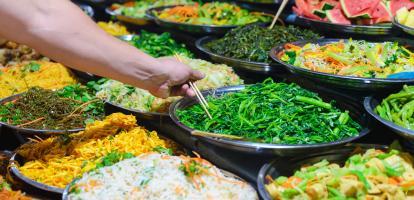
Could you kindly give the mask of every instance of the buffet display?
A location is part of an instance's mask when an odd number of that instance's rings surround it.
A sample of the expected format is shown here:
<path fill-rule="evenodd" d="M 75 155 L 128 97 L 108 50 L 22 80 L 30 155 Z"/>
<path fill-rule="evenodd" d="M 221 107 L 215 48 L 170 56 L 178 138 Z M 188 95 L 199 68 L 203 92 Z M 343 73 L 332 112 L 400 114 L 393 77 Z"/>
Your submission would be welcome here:
<path fill-rule="evenodd" d="M 7 149 L 11 157 L 3 158 L 7 165 L 0 167 L 0 199 L 59 199 L 70 200 L 93 199 L 356 199 L 414 199 L 414 161 L 410 154 L 414 137 L 414 59 L 412 35 L 414 35 L 414 3 L 409 0 L 295 0 L 291 11 L 287 9 L 278 24 L 270 28 L 268 24 L 274 16 L 265 9 L 251 9 L 262 6 L 279 5 L 278 1 L 244 1 L 136 0 L 102 6 L 111 21 L 94 16 L 98 26 L 105 32 L 147 54 L 158 59 L 174 59 L 204 74 L 204 79 L 194 82 L 196 97 L 171 97 L 163 99 L 154 96 L 148 91 L 112 79 L 75 71 L 41 54 L 28 46 L 10 41 L 0 41 L 0 136 L 7 133 L 17 137 L 17 149 Z M 390 132 L 392 139 L 380 144 L 377 139 L 383 137 L 382 132 Z M 221 157 L 221 151 L 226 152 L 230 157 Z M 252 167 L 258 159 L 261 167 Z M 290 16 L 294 16 L 295 24 L 291 24 Z M 146 116 L 163 116 L 154 119 Z"/>

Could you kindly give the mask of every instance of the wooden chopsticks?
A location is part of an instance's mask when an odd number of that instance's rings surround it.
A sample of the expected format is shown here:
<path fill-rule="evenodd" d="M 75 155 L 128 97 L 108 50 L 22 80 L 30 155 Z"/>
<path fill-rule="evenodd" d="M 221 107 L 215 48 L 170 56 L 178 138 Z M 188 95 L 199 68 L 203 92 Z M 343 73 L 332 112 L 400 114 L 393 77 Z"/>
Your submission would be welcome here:
<path fill-rule="evenodd" d="M 210 119 L 212 119 L 212 117 L 208 110 L 209 106 L 207 102 L 202 94 L 198 88 L 193 82 L 189 81 L 189 84 L 192 89 L 196 95 L 199 102 L 209 118 Z M 182 60 L 178 54 L 176 52 L 174 55 L 177 60 L 181 62 L 182 62 Z"/>
<path fill-rule="evenodd" d="M 271 24 L 268 28 L 269 29 L 273 29 L 274 26 L 283 10 L 287 4 L 289 0 L 283 0 L 276 14 L 273 19 L 273 20 Z"/>

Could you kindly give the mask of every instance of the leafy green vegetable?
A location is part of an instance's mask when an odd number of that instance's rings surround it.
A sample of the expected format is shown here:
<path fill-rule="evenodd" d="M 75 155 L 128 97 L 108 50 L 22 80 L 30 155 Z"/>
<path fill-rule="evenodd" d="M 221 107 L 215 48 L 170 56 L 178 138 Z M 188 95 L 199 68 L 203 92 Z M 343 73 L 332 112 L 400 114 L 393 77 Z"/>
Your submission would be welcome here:
<path fill-rule="evenodd" d="M 309 30 L 303 29 L 293 26 L 276 26 L 270 30 L 266 27 L 263 27 L 259 25 L 248 25 L 231 30 L 222 38 L 210 42 L 206 44 L 207 48 L 214 53 L 227 57 L 256 62 L 270 62 L 271 60 L 268 55 L 271 48 L 283 43 L 296 41 L 299 40 L 310 40 L 319 38 L 319 35 Z M 295 57 L 291 57 L 293 63 Z"/>
<path fill-rule="evenodd" d="M 173 56 L 174 54 L 178 54 L 187 57 L 192 58 L 195 56 L 184 46 L 186 45 L 178 43 L 171 37 L 170 33 L 166 32 L 160 34 L 152 33 L 145 31 L 141 31 L 141 35 L 135 35 L 130 42 L 134 46 L 139 49 L 157 58 L 167 56 Z"/>
<path fill-rule="evenodd" d="M 153 149 L 153 150 L 159 153 L 161 153 L 169 155 L 173 155 L 173 150 L 169 148 L 167 148 L 160 146 L 158 146 Z"/>
<path fill-rule="evenodd" d="M 100 162 L 96 164 L 96 169 L 98 169 L 107 166 L 111 166 L 125 159 L 133 158 L 135 156 L 131 153 L 120 153 L 116 151 L 112 151 L 104 157 L 102 158 Z"/>
<path fill-rule="evenodd" d="M 221 97 L 208 96 L 207 100 L 209 107 L 209 111 L 214 119 L 207 118 L 201 106 L 198 104 L 186 109 L 177 111 L 177 115 L 180 121 L 187 126 L 194 129 L 204 131 L 222 134 L 227 134 L 239 136 L 252 141 L 257 141 L 266 143 L 287 144 L 314 144 L 318 143 L 331 142 L 358 135 L 362 127 L 349 117 L 347 111 L 343 112 L 334 106 L 334 102 L 327 103 L 323 101 L 317 94 L 301 88 L 297 84 L 275 83 L 271 79 L 267 79 L 262 83 L 248 86 L 243 90 L 238 92 L 225 94 Z"/>

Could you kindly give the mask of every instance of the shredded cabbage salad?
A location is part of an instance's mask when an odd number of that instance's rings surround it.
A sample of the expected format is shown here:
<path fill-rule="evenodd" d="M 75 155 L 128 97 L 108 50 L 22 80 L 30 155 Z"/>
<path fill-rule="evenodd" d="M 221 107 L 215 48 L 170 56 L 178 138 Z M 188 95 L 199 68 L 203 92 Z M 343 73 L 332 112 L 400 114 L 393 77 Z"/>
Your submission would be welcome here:
<path fill-rule="evenodd" d="M 368 78 L 387 78 L 389 75 L 401 72 L 414 71 L 414 55 L 411 51 L 395 42 L 374 43 L 361 40 L 354 40 L 350 39 L 346 42 L 342 41 L 330 43 L 325 45 L 321 45 L 309 43 L 302 47 L 291 44 L 286 44 L 284 51 L 277 55 L 281 60 L 289 64 L 299 67 L 314 71 L 338 75 Z"/>

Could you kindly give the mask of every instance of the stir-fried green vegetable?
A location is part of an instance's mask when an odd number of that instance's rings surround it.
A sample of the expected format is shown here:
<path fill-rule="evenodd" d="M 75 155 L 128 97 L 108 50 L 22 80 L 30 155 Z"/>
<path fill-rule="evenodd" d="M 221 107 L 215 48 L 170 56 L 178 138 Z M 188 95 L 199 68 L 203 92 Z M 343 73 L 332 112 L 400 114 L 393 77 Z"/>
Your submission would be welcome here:
<path fill-rule="evenodd" d="M 386 120 L 390 121 L 398 125 L 408 129 L 414 130 L 414 115 L 413 117 L 414 109 L 414 86 L 409 86 L 405 85 L 401 91 L 397 93 L 389 95 L 389 96 L 382 100 L 381 104 L 380 104 L 375 108 L 375 112 L 382 118 Z"/>
<path fill-rule="evenodd" d="M 305 166 L 295 172 L 292 177 L 279 176 L 276 180 L 272 180 L 265 187 L 273 199 L 336 199 L 340 200 L 357 199 L 396 199 L 400 200 L 413 198 L 414 182 L 413 178 L 414 172 L 412 165 L 412 158 L 407 154 L 401 153 L 395 149 L 387 153 L 374 149 L 369 149 L 363 155 L 356 154 L 348 158 L 345 163 L 345 166 L 341 167 L 335 163 L 329 163 L 326 159 L 309 166 Z M 269 176 L 268 179 L 273 179 Z"/>
<path fill-rule="evenodd" d="M 206 44 L 207 48 L 214 53 L 227 57 L 256 62 L 270 62 L 269 51 L 276 46 L 283 43 L 301 40 L 309 40 L 319 38 L 319 35 L 309 30 L 303 29 L 293 26 L 276 26 L 270 30 L 266 27 L 258 25 L 249 25 L 234 29 L 229 32 L 222 38 L 210 42 Z"/>
<path fill-rule="evenodd" d="M 267 143 L 286 144 L 314 144 L 318 143 L 331 142 L 358 135 L 361 128 L 359 124 L 352 120 L 347 111 L 341 111 L 334 106 L 334 102 L 327 103 L 322 100 L 317 94 L 304 89 L 295 84 L 275 83 L 270 79 L 266 79 L 263 83 L 247 86 L 245 89 L 238 92 L 226 94 L 219 98 L 208 96 L 207 99 L 209 107 L 209 111 L 214 119 L 207 118 L 201 106 L 197 104 L 187 109 L 177 111 L 177 116 L 182 123 L 191 128 L 198 130 L 216 133 L 240 136 L 249 140 Z"/>
<path fill-rule="evenodd" d="M 277 56 L 283 61 L 295 66 L 314 71 L 345 76 L 350 76 L 370 78 L 389 78 L 388 76 L 401 72 L 414 71 L 414 54 L 409 50 L 395 42 L 390 42 L 374 43 L 361 40 L 354 40 L 350 39 L 346 41 L 333 42 L 328 44 L 322 45 L 310 43 L 302 47 L 291 44 L 285 45 L 285 50 Z"/>
<path fill-rule="evenodd" d="M 135 35 L 129 43 L 141 50 L 152 56 L 157 57 L 155 58 L 166 56 L 173 56 L 174 54 L 178 54 L 189 58 L 193 58 L 194 56 L 186 47 L 186 46 L 175 41 L 167 31 L 161 34 L 152 33 L 145 31 L 141 31 L 141 35 Z"/>

